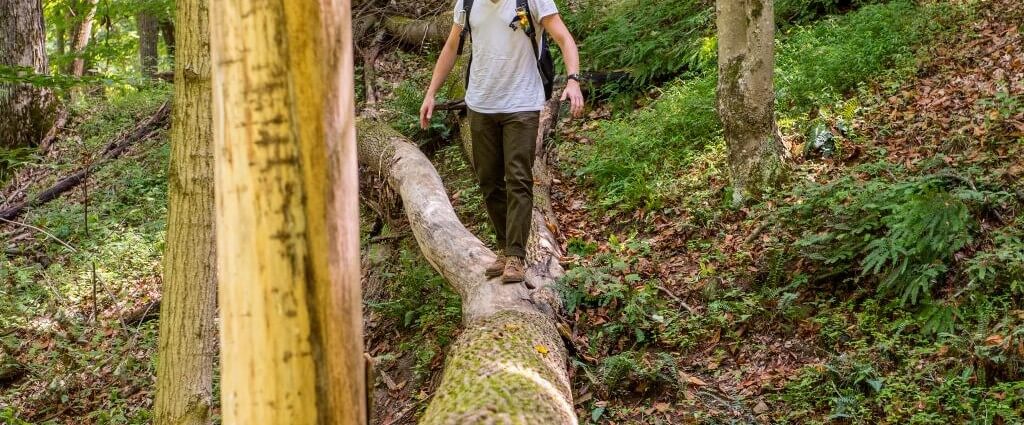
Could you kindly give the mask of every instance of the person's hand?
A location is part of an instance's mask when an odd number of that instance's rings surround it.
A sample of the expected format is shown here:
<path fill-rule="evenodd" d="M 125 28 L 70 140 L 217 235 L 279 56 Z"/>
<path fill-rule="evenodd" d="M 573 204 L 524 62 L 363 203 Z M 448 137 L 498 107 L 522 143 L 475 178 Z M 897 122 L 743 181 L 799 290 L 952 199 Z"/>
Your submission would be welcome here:
<path fill-rule="evenodd" d="M 584 99 L 580 87 L 579 82 L 575 80 L 569 80 L 562 94 L 561 101 L 570 100 L 570 110 L 573 117 L 578 118 L 583 115 L 584 107 Z"/>
<path fill-rule="evenodd" d="M 435 104 L 434 96 L 428 94 L 424 99 L 422 105 L 420 109 L 420 125 L 422 129 L 427 129 L 434 110 Z"/>

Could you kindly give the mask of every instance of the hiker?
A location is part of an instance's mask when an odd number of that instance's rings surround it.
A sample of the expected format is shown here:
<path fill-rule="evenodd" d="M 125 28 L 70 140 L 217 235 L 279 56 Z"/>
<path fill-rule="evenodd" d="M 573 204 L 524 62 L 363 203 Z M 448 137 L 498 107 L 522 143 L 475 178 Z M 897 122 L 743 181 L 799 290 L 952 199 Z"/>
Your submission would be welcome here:
<path fill-rule="evenodd" d="M 465 42 L 470 41 L 472 46 L 465 99 L 471 131 L 473 165 L 495 233 L 499 250 L 497 260 L 485 269 L 487 278 L 501 277 L 503 283 L 511 284 L 525 282 L 525 249 L 531 225 L 533 200 L 533 165 L 540 113 L 551 94 L 553 69 L 544 34 L 545 29 L 560 47 L 568 74 L 566 86 L 561 96 L 562 101 L 569 100 L 573 117 L 582 116 L 584 101 L 579 84 L 579 58 L 576 44 L 561 18 L 553 0 L 457 0 L 455 7 L 455 22 L 439 57 L 420 111 L 420 124 L 425 130 L 433 113 L 436 93 L 446 80 Z"/>

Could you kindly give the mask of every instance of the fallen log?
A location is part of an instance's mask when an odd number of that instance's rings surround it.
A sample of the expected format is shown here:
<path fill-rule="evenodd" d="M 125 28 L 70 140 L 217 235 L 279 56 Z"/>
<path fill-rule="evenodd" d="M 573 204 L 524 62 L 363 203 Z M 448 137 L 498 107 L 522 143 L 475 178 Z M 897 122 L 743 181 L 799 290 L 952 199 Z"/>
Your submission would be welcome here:
<path fill-rule="evenodd" d="M 438 15 L 422 19 L 417 19 L 400 16 L 389 16 L 384 19 L 383 23 L 387 33 L 408 47 L 421 47 L 425 45 L 439 46 L 444 43 L 453 25 L 453 12 L 446 12 Z"/>
<path fill-rule="evenodd" d="M 421 422 L 425 424 L 511 423 L 540 424 L 577 424 L 567 369 L 567 352 L 556 326 L 555 312 L 561 310 L 561 303 L 552 286 L 563 272 L 559 262 L 561 250 L 556 238 L 557 226 L 551 213 L 548 198 L 550 179 L 543 153 L 545 134 L 557 119 L 558 101 L 549 102 L 542 115 L 537 149 L 541 156 L 535 163 L 535 209 L 528 249 L 527 279 L 536 290 L 528 290 L 525 285 L 503 285 L 496 279 L 486 279 L 484 267 L 495 259 L 495 254 L 465 228 L 456 216 L 440 178 L 428 158 L 410 142 L 385 124 L 364 120 L 357 124 L 359 138 L 358 151 L 360 163 L 387 179 L 389 183 L 401 196 L 411 229 L 424 256 L 461 296 L 464 331 L 449 351 L 442 380 Z"/>
<path fill-rule="evenodd" d="M 23 214 L 26 209 L 36 207 L 51 201 L 80 184 L 96 169 L 108 162 L 119 157 L 130 147 L 136 143 L 151 137 L 160 129 L 166 126 L 169 120 L 170 103 L 168 102 L 159 108 L 156 113 L 139 123 L 130 130 L 121 134 L 106 146 L 100 154 L 98 159 L 81 168 L 77 171 L 59 180 L 52 186 L 46 189 L 36 196 L 25 200 L 10 207 L 0 211 L 0 218 L 7 220 L 13 220 Z"/>

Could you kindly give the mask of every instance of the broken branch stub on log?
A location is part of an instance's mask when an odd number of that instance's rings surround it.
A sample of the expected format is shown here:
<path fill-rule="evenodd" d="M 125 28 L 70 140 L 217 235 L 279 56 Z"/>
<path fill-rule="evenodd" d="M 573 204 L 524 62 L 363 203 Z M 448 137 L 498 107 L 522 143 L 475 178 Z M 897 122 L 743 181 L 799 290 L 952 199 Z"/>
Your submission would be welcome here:
<path fill-rule="evenodd" d="M 552 286 L 562 273 L 560 264 L 561 250 L 554 233 L 556 229 L 548 198 L 550 179 L 543 156 L 535 163 L 535 205 L 527 256 L 528 263 L 527 278 L 537 289 L 531 292 L 523 285 L 506 285 L 484 276 L 484 267 L 495 259 L 495 254 L 465 228 L 456 215 L 439 176 L 428 158 L 401 135 L 383 123 L 363 120 L 357 124 L 359 161 L 373 171 L 387 177 L 389 184 L 400 193 L 411 228 L 424 256 L 462 297 L 464 330 L 449 352 L 442 381 L 421 422 L 425 424 L 515 423 L 532 424 L 576 424 L 567 366 L 567 352 L 556 327 L 554 312 L 561 310 L 561 303 Z M 557 116 L 558 102 L 552 101 L 542 114 L 537 151 L 544 153 L 542 141 Z"/>

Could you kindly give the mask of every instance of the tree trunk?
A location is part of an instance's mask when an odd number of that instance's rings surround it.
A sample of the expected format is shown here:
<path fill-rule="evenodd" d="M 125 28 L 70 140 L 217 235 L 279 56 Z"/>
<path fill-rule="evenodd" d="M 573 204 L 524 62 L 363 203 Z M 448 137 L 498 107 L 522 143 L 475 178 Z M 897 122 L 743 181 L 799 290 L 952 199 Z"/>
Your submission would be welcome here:
<path fill-rule="evenodd" d="M 56 38 L 56 50 L 57 55 L 61 56 L 66 53 L 66 32 L 67 34 L 66 28 L 62 25 L 57 29 Z"/>
<path fill-rule="evenodd" d="M 773 82 L 774 60 L 774 13 L 772 0 L 716 0 L 718 36 L 718 68 L 717 107 L 728 149 L 728 159 L 734 188 L 733 201 L 738 204 L 752 198 L 757 198 L 784 179 L 787 171 L 783 156 L 784 151 L 774 117 L 774 91 Z"/>
<path fill-rule="evenodd" d="M 211 4 L 217 241 L 221 315 L 222 415 L 226 424 L 361 424 L 367 422 L 359 268 L 357 164 L 355 158 L 353 63 L 349 1 L 223 0 Z"/>
<path fill-rule="evenodd" d="M 56 113 L 56 104 L 52 93 L 48 90 L 28 84 L 0 84 L 0 134 L 0 149 L 35 146 L 40 142 L 53 123 Z M 45 48 L 45 34 L 41 0 L 6 0 L 0 4 L 0 66 L 24 67 L 34 73 L 46 74 L 48 66 Z"/>
<path fill-rule="evenodd" d="M 175 54 L 175 25 L 173 20 L 169 19 L 162 19 L 159 24 L 159 31 L 167 49 L 167 54 L 173 58 Z"/>
<path fill-rule="evenodd" d="M 93 22 L 97 6 L 99 0 L 84 0 L 79 6 L 77 12 L 80 16 L 77 21 L 73 35 L 71 49 L 71 53 L 75 56 L 71 65 L 71 76 L 80 77 L 84 74 L 85 68 L 85 59 L 83 55 L 91 37 Z"/>
<path fill-rule="evenodd" d="M 176 75 L 171 136 L 172 153 L 169 170 L 169 206 L 161 310 L 154 424 L 159 425 L 205 425 L 210 423 L 213 403 L 213 375 L 216 352 L 216 322 L 217 292 L 215 252 L 214 199 L 210 59 L 208 1 L 204 0 L 177 0 L 177 20 L 186 28 L 180 39 L 182 55 L 175 61 Z"/>
<path fill-rule="evenodd" d="M 531 291 L 522 285 L 502 285 L 484 277 L 483 270 L 496 256 L 464 227 L 455 214 L 440 178 L 429 160 L 413 145 L 384 124 L 363 120 L 359 124 L 359 160 L 375 172 L 387 177 L 390 185 L 400 193 L 413 232 L 425 257 L 462 297 L 464 330 L 449 352 L 442 381 L 421 422 L 425 424 L 511 423 L 534 424 L 577 424 L 567 370 L 567 355 L 553 315 L 562 305 L 551 286 L 562 273 L 560 247 L 554 235 L 557 225 L 550 213 L 549 191 L 550 179 L 543 154 L 535 163 L 535 208 L 528 248 L 528 280 L 538 289 Z M 557 116 L 557 99 L 544 110 L 537 152 L 543 153 L 543 138 Z"/>
<path fill-rule="evenodd" d="M 152 14 L 146 11 L 140 11 L 136 15 L 139 39 L 139 52 L 141 71 L 142 75 L 148 78 L 153 78 L 157 71 L 158 59 L 159 22 Z"/>

